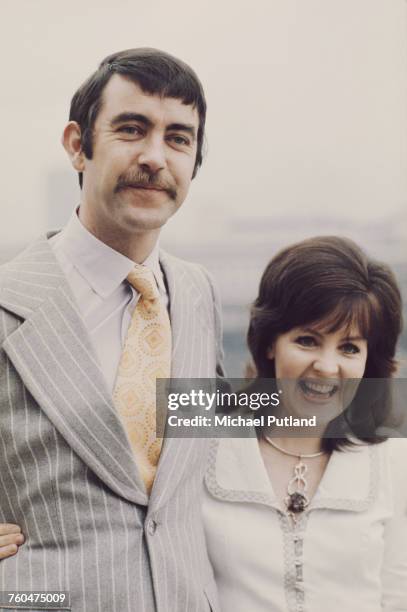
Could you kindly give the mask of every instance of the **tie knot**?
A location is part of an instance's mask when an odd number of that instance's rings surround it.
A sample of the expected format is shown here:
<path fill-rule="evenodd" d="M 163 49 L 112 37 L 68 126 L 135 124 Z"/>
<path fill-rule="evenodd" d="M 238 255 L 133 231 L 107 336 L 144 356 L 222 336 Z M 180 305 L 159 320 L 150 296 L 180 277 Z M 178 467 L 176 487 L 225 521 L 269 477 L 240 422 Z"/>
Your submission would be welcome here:
<path fill-rule="evenodd" d="M 143 265 L 135 264 L 134 268 L 130 272 L 127 277 L 128 282 L 137 290 L 144 299 L 151 300 L 158 298 L 159 294 L 157 286 L 153 272 L 148 267 Z"/>

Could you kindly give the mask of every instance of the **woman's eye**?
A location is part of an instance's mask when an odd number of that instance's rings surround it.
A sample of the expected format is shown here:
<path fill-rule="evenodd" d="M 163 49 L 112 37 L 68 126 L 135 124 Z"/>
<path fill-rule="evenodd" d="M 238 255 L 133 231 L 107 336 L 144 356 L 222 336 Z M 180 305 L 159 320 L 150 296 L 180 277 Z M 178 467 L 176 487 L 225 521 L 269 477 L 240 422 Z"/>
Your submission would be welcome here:
<path fill-rule="evenodd" d="M 296 338 L 295 342 L 301 346 L 306 347 L 312 347 L 317 345 L 316 341 L 314 337 L 312 336 L 300 336 Z"/>
<path fill-rule="evenodd" d="M 360 352 L 360 350 L 355 344 L 351 343 L 346 343 L 342 345 L 342 351 L 347 354 L 356 354 Z"/>

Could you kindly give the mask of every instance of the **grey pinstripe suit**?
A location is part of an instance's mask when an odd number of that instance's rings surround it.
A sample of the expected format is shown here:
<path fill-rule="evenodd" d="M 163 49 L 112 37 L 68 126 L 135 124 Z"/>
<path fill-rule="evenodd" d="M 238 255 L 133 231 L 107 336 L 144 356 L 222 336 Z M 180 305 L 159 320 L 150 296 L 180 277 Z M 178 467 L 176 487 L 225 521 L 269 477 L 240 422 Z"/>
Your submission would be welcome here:
<path fill-rule="evenodd" d="M 205 612 L 218 609 L 216 590 L 207 556 L 201 522 L 201 483 L 206 462 L 207 440 L 165 440 L 152 495 L 148 504 L 127 438 L 115 410 L 70 290 L 47 241 L 44 237 L 0 269 L 0 520 L 20 524 L 28 540 L 15 557 L 0 562 L 0 589 L 37 590 L 70 590 L 72 610 L 76 612 L 151 612 Z M 173 341 L 172 377 L 213 377 L 220 352 L 218 306 L 211 284 L 202 268 L 162 253 L 161 262 L 168 284 Z"/>

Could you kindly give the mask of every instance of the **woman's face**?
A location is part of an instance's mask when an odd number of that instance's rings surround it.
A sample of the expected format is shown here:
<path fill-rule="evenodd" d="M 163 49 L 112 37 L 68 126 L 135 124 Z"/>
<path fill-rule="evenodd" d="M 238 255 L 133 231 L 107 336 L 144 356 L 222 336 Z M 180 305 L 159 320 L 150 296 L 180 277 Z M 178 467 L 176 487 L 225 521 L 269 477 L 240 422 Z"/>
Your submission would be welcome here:
<path fill-rule="evenodd" d="M 280 401 L 285 411 L 294 416 L 310 417 L 316 415 L 325 424 L 340 414 L 349 404 L 356 392 L 359 379 L 363 378 L 367 356 L 367 342 L 354 327 L 329 333 L 322 331 L 323 325 L 317 324 L 294 328 L 278 337 L 267 353 L 269 360 L 274 359 L 276 376 L 278 387 L 281 392 Z"/>

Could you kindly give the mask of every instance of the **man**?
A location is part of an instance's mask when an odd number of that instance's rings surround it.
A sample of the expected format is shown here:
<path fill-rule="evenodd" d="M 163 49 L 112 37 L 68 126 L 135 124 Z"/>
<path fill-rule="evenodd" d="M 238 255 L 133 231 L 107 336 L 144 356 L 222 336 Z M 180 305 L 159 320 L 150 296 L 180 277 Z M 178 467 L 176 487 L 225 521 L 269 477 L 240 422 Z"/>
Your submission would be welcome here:
<path fill-rule="evenodd" d="M 69 121 L 63 133 L 63 144 L 78 175 L 82 193 L 79 208 L 61 233 L 41 239 L 0 270 L 0 465 L 0 520 L 21 526 L 27 540 L 17 554 L 0 562 L 0 590 L 33 591 L 70 591 L 72 611 L 149 611 L 181 612 L 217 610 L 216 591 L 207 557 L 200 517 L 200 491 L 207 447 L 206 440 L 166 439 L 163 444 L 153 436 L 155 377 L 213 377 L 221 371 L 218 303 L 205 270 L 161 252 L 157 243 L 161 228 L 179 208 L 202 161 L 206 106 L 202 88 L 193 70 L 174 57 L 153 49 L 134 49 L 110 55 L 73 96 Z M 0 546 L 20 545 L 22 536 L 10 534 L 0 531 Z"/>

